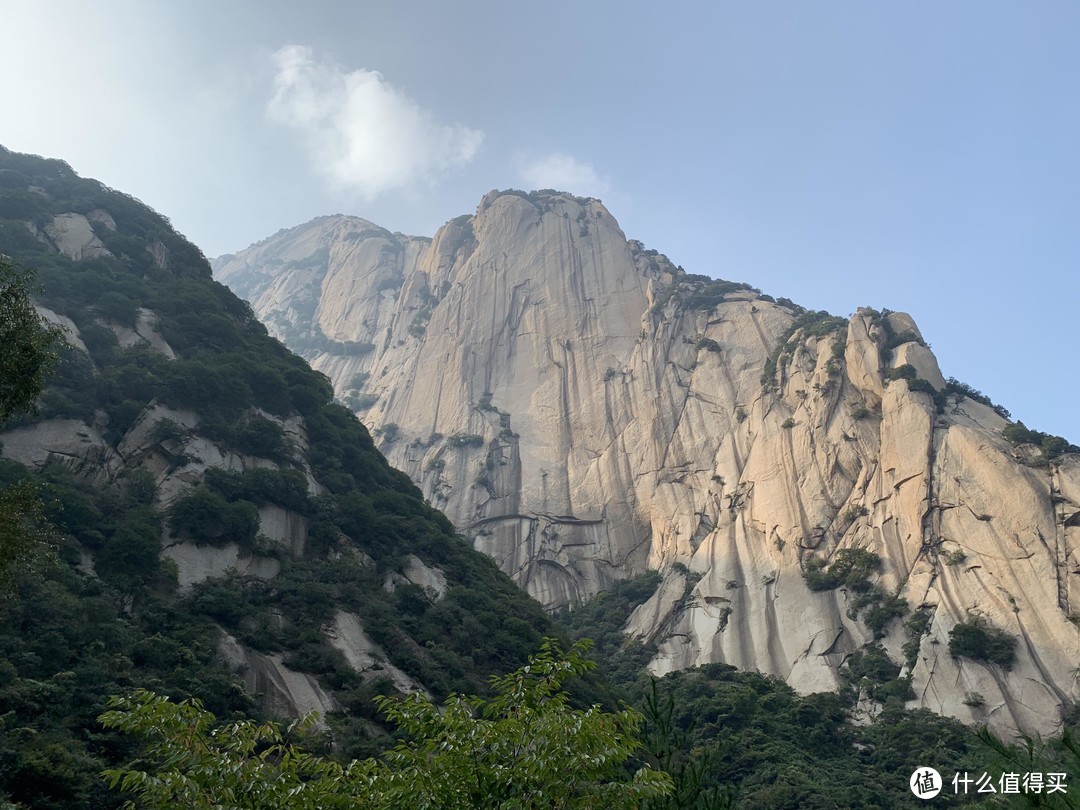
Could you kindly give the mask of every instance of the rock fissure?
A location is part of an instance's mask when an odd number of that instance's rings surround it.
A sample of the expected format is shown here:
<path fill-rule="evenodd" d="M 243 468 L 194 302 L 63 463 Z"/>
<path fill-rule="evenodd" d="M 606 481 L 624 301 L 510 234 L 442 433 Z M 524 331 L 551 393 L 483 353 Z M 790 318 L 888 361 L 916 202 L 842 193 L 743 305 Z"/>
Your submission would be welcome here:
<path fill-rule="evenodd" d="M 373 373 L 354 394 L 378 400 L 357 410 L 370 425 L 399 424 L 402 436 L 477 434 L 486 447 L 512 441 L 515 455 L 507 466 L 472 449 L 454 450 L 434 477 L 421 469 L 431 458 L 399 441 L 383 447 L 391 462 L 414 472 L 456 525 L 478 532 L 475 543 L 549 608 L 590 597 L 615 580 L 657 567 L 673 585 L 675 561 L 701 574 L 696 601 L 636 618 L 642 638 L 665 626 L 652 672 L 718 661 L 774 674 L 805 690 L 834 688 L 840 656 L 871 639 L 866 627 L 844 617 L 837 596 L 811 592 L 801 577 L 804 560 L 850 547 L 866 548 L 883 559 L 882 588 L 911 603 L 939 605 L 911 675 L 919 704 L 969 720 L 964 691 L 980 691 L 1001 717 L 1028 729 L 1046 728 L 1058 711 L 1053 689 L 1080 698 L 1072 674 L 1080 630 L 1066 619 L 1080 518 L 1050 502 L 1080 502 L 1080 464 L 1041 469 L 1019 465 L 1001 432 L 1006 423 L 993 409 L 969 398 L 938 415 L 931 397 L 885 377 L 907 365 L 939 391 L 945 383 L 932 353 L 919 339 L 885 350 L 887 335 L 919 334 L 908 315 L 858 310 L 841 333 L 827 317 L 778 305 L 747 289 L 710 297 L 688 292 L 702 287 L 662 258 L 633 247 L 606 213 L 580 229 L 577 212 L 600 204 L 544 191 L 542 207 L 515 195 L 490 195 L 473 218 L 469 250 L 451 249 L 450 231 L 400 255 L 401 288 L 378 290 L 378 265 L 341 266 L 334 250 L 309 321 L 283 297 L 290 279 L 239 254 L 217 265 L 218 278 L 252 291 L 254 311 L 328 334 L 405 336 L 421 289 L 438 292 L 445 279 L 452 284 L 432 308 L 427 330 L 398 347 L 392 339 L 359 359 L 322 353 L 309 358 L 331 376 L 340 395 L 358 372 Z M 977 607 L 1001 627 L 1015 614 L 997 589 L 1015 594 L 1042 668 L 1022 649 L 1018 664 L 1046 686 L 1045 696 L 1012 701 L 1013 681 L 958 681 L 959 667 L 943 651 L 950 629 Z M 512 440 L 498 417 L 474 410 L 482 393 L 513 419 Z M 945 540 L 964 550 L 964 566 L 945 564 L 940 548 Z M 882 641 L 895 661 L 902 658 L 896 622 Z M 778 359 L 773 380 L 761 380 L 774 350 Z M 370 260 L 359 239 L 349 261 Z M 703 607 L 729 597 L 731 612 Z M 845 512 L 865 506 L 868 514 L 841 520 Z M 833 640 L 826 653 L 812 653 L 827 637 Z M 544 528 L 558 527 L 558 540 L 542 536 Z M 504 497 L 493 499 L 478 477 Z"/>

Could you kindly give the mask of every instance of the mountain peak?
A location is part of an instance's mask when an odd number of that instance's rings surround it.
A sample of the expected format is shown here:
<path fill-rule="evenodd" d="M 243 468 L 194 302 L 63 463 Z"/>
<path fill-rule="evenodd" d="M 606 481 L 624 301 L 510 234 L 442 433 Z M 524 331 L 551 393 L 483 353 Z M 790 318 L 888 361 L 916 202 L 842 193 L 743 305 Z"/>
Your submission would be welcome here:
<path fill-rule="evenodd" d="M 375 430 L 380 448 L 482 550 L 548 608 L 581 603 L 619 579 L 658 568 L 664 583 L 625 628 L 655 650 L 649 667 L 655 674 L 714 661 L 774 674 L 805 692 L 835 688 L 843 661 L 866 645 L 882 644 L 895 661 L 904 662 L 923 705 L 973 722 L 965 692 L 980 692 L 995 708 L 990 721 L 1025 728 L 1051 728 L 1063 695 L 1075 695 L 1073 648 L 1080 640 L 1067 595 L 1077 576 L 1067 564 L 1080 550 L 1080 457 L 1059 454 L 1047 462 L 1028 449 L 1042 434 L 1007 431 L 1006 413 L 972 388 L 946 379 L 911 317 L 864 308 L 849 319 L 811 311 L 742 283 L 691 274 L 626 236 L 601 202 L 557 191 L 487 193 L 474 214 L 449 221 L 430 242 L 374 235 L 350 246 L 340 239 L 279 240 L 271 251 L 297 257 L 297 267 L 270 266 L 244 251 L 220 269 L 230 285 L 261 274 L 249 300 L 266 323 L 333 380 L 337 394 Z M 982 666 L 947 654 L 951 630 L 974 622 L 1028 637 L 1039 651 L 1037 658 L 1019 649 L 1014 673 L 1045 685 L 1044 698 L 1015 700 L 1013 687 Z M 854 559 L 864 560 L 865 575 L 843 590 L 821 571 L 839 571 Z M 1001 565 L 1004 537 L 1029 562 Z"/>

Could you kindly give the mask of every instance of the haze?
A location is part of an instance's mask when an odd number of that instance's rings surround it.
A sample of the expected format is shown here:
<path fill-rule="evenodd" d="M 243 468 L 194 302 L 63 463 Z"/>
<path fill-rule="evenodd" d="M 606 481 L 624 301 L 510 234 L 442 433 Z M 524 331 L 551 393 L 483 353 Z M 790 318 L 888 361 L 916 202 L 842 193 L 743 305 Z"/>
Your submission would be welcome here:
<path fill-rule="evenodd" d="M 766 292 L 845 315 L 864 305 L 909 311 L 932 343 L 944 371 L 981 389 L 1032 427 L 1080 440 L 1071 305 L 1078 298 L 1080 135 L 1075 86 L 1080 8 L 1071 3 L 868 4 L 859 2 L 666 4 L 614 3 L 324 3 L 303 9 L 288 3 L 10 2 L 5 4 L 5 47 L 0 53 L 0 143 L 12 149 L 63 158 L 79 172 L 139 197 L 166 215 L 209 256 L 232 251 L 321 213 L 357 214 L 393 230 L 428 236 L 493 188 L 553 187 L 602 198 L 628 235 L 666 253 L 688 271 L 749 282 Z"/>

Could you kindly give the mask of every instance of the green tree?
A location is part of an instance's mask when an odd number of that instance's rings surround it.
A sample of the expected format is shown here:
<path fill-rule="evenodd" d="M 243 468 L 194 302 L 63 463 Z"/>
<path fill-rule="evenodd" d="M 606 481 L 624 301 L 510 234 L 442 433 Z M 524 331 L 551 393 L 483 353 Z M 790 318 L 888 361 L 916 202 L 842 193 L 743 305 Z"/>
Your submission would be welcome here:
<path fill-rule="evenodd" d="M 0 254 L 0 424 L 19 414 L 31 409 L 42 390 L 47 372 L 57 358 L 56 345 L 62 336 L 58 329 L 47 325 L 34 308 L 30 296 L 35 290 L 32 272 L 17 269 L 9 259 Z M 37 553 L 47 545 L 49 534 L 42 516 L 42 505 L 35 485 L 28 480 L 20 480 L 0 491 L 0 586 L 6 589 L 15 572 L 32 560 Z"/>
<path fill-rule="evenodd" d="M 61 338 L 61 330 L 47 325 L 34 308 L 31 297 L 35 290 L 33 272 L 18 269 L 7 257 L 0 255 L 0 423 L 5 422 L 13 416 L 31 409 L 44 386 L 46 374 L 57 358 L 56 346 Z"/>
<path fill-rule="evenodd" d="M 43 515 L 43 508 L 36 485 L 29 479 L 24 479 L 0 490 L 0 592 L 7 592 L 18 572 L 33 567 L 35 560 L 48 547 L 52 537 L 48 524 Z"/>
<path fill-rule="evenodd" d="M 1049 780 L 1048 774 L 1058 774 L 1060 779 L 1068 785 L 1068 790 L 1043 793 L 1024 793 L 1015 797 L 1012 807 L 1080 808 L 1080 798 L 1075 793 L 1071 782 L 1080 771 L 1080 739 L 1077 735 L 1077 728 L 1064 727 L 1061 738 L 1044 739 L 1021 733 L 1016 741 L 1008 743 L 997 738 L 984 726 L 977 733 L 978 740 L 989 755 L 992 767 L 999 772 L 1027 774 L 1040 773 Z"/>
<path fill-rule="evenodd" d="M 144 690 L 111 701 L 113 709 L 99 718 L 106 727 L 138 734 L 150 741 L 142 759 L 158 763 L 157 770 L 118 769 L 105 772 L 111 786 L 135 795 L 143 807 L 358 808 L 613 808 L 637 806 L 642 800 L 664 797 L 673 788 L 669 775 L 644 767 L 628 778 L 623 766 L 638 747 L 642 716 L 631 710 L 607 712 L 595 705 L 585 710 L 571 708 L 563 686 L 567 678 L 582 674 L 594 666 L 582 656 L 588 646 L 580 642 L 564 654 L 549 638 L 528 664 L 510 675 L 491 679 L 496 695 L 490 699 L 452 695 L 441 708 L 419 693 L 400 699 L 379 698 L 380 707 L 406 738 L 380 760 L 355 761 L 346 765 L 309 753 L 298 743 L 289 741 L 278 724 L 243 721 L 214 728 L 215 719 L 196 699 L 178 703 Z M 310 732 L 317 721 L 312 715 L 288 728 L 288 732 Z"/>

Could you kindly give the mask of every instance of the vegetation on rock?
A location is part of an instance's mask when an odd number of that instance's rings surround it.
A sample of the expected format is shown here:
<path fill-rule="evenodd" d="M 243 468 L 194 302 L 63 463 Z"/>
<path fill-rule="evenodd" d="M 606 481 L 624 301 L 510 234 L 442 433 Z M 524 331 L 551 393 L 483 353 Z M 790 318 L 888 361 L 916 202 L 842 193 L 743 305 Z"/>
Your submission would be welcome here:
<path fill-rule="evenodd" d="M 791 355 L 790 343 L 798 336 L 801 341 L 811 337 L 820 337 L 846 329 L 847 320 L 841 317 L 831 315 L 825 311 L 803 311 L 795 318 L 779 340 L 767 360 L 761 378 L 762 386 L 770 390 L 776 383 L 776 372 Z M 832 351 L 834 360 L 843 356 L 843 344 L 841 341 Z"/>
<path fill-rule="evenodd" d="M 111 702 L 112 708 L 100 717 L 104 726 L 148 738 L 141 760 L 156 764 L 154 770 L 126 767 L 106 771 L 110 784 L 136 796 L 148 808 L 241 806 L 255 808 L 454 808 L 519 807 L 604 808 L 638 807 L 642 800 L 660 798 L 672 790 L 669 776 L 643 766 L 630 776 L 621 767 L 638 748 L 642 715 L 629 709 L 608 713 L 595 704 L 587 709 L 573 709 L 563 683 L 570 677 L 583 674 L 593 665 L 582 657 L 582 644 L 564 653 L 549 638 L 527 665 L 506 676 L 493 679 L 494 694 L 491 698 L 452 696 L 440 707 L 422 695 L 378 699 L 379 706 L 397 729 L 402 740 L 380 758 L 342 764 L 288 739 L 278 724 L 241 721 L 215 727 L 216 718 L 196 700 L 176 702 L 143 690 Z M 290 726 L 287 732 L 312 732 L 315 717 Z"/>
<path fill-rule="evenodd" d="M 1015 660 L 1015 638 L 1001 629 L 990 626 L 983 620 L 976 619 L 971 621 L 958 623 L 950 630 L 949 653 L 955 657 L 964 657 L 976 661 L 999 665 L 1008 671 Z"/>
<path fill-rule="evenodd" d="M 675 794 L 648 807 L 683 807 L 796 808 L 811 807 L 894 808 L 918 806 L 907 785 L 914 762 L 934 761 L 948 783 L 955 773 L 989 771 L 999 761 L 993 749 L 971 730 L 956 721 L 922 709 L 911 711 L 904 708 L 912 686 L 880 646 L 872 644 L 850 657 L 844 669 L 846 686 L 838 692 L 801 695 L 778 679 L 718 663 L 671 673 L 658 680 L 627 664 L 638 652 L 618 632 L 635 606 L 650 596 L 656 582 L 643 576 L 560 617 L 574 635 L 609 639 L 594 649 L 601 668 L 631 703 L 645 713 L 644 748 L 638 755 L 641 762 L 658 762 L 675 780 Z M 835 571 L 837 586 L 850 575 L 854 581 L 876 569 L 872 555 L 845 554 L 845 563 Z M 920 637 L 930 617 L 920 609 L 909 620 L 912 633 Z M 880 712 L 871 720 L 859 713 L 860 697 L 880 704 Z M 958 804 L 978 803 L 980 796 L 956 797 Z"/>
<path fill-rule="evenodd" d="M 215 655 L 223 629 L 255 652 L 281 656 L 286 666 L 317 678 L 345 710 L 327 718 L 342 756 L 367 756 L 385 748 L 390 738 L 371 698 L 396 691 L 377 667 L 393 665 L 441 699 L 452 693 L 486 693 L 489 677 L 518 668 L 552 626 L 540 607 L 455 532 L 447 519 L 427 505 L 409 478 L 389 467 L 356 417 L 333 401 L 330 383 L 268 335 L 245 304 L 211 278 L 206 260 L 159 216 L 131 198 L 76 175 L 65 163 L 0 151 L 0 167 L 25 179 L 0 191 L 0 251 L 39 271 L 42 305 L 72 320 L 89 350 L 65 349 L 34 414 L 19 416 L 7 426 L 25 428 L 59 418 L 76 420 L 87 435 L 101 434 L 103 454 L 119 465 L 108 469 L 87 457 L 84 476 L 71 475 L 60 462 L 32 472 L 8 461 L 0 465 L 0 485 L 29 481 L 43 492 L 43 515 L 55 524 L 60 556 L 35 578 L 19 577 L 12 598 L 0 603 L 0 686 L 5 714 L 0 731 L 0 795 L 30 807 L 111 807 L 122 799 L 107 794 L 96 774 L 136 753 L 131 744 L 96 724 L 108 696 L 146 687 L 179 700 L 199 697 L 219 718 L 261 717 L 237 678 Z M 160 555 L 162 543 L 181 539 L 200 544 L 238 543 L 246 553 L 275 559 L 281 572 L 272 581 L 234 573 L 177 593 L 177 565 Z M 117 229 L 92 224 L 109 253 L 76 261 L 31 234 L 27 221 L 42 231 L 54 216 L 98 210 L 108 211 Z M 324 627 L 339 611 L 355 616 L 384 661 L 360 673 L 331 644 Z M 280 507 L 306 525 L 305 551 L 299 555 L 263 537 L 259 509 L 267 503 Z M 412 556 L 446 576 L 447 592 L 437 602 L 407 582 L 391 592 L 383 585 L 403 573 Z M 160 346 L 123 331 L 138 319 L 160 336 Z M 146 239 L 159 240 L 169 252 L 164 267 L 148 249 Z M 165 502 L 157 490 L 163 480 L 185 483 Z M 215 456 L 233 469 L 214 469 Z"/>

